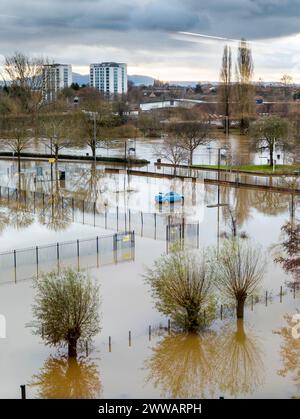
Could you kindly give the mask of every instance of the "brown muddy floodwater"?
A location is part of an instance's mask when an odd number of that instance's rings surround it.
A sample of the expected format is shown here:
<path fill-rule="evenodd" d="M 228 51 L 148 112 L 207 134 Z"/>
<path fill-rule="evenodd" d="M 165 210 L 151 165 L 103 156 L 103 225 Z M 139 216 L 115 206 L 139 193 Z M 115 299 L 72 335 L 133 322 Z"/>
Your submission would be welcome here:
<path fill-rule="evenodd" d="M 283 271 L 282 267 L 274 262 L 274 257 L 282 252 L 280 244 L 288 239 L 282 228 L 290 222 L 299 222 L 299 197 L 256 189 L 220 188 L 220 202 L 227 206 L 215 207 L 218 197 L 218 186 L 197 185 L 193 191 L 191 184 L 183 185 L 174 181 L 142 178 L 131 179 L 130 188 L 123 180 L 101 174 L 97 184 L 98 191 L 92 190 L 101 212 L 103 193 L 108 203 L 112 231 L 115 231 L 116 202 L 121 213 L 131 208 L 136 236 L 135 260 L 120 264 L 91 269 L 91 274 L 101 286 L 101 333 L 95 337 L 92 347 L 83 349 L 77 361 L 69 361 L 65 356 L 66 350 L 46 347 L 39 337 L 33 335 L 28 325 L 32 320 L 33 291 L 31 281 L 0 285 L 0 314 L 5 315 L 7 338 L 0 340 L 0 398 L 20 398 L 20 384 L 27 384 L 27 396 L 31 398 L 115 398 L 196 397 L 289 398 L 300 395 L 300 341 L 292 337 L 292 317 L 300 307 L 300 292 L 294 294 L 290 284 L 295 278 Z M 228 205 L 234 212 L 238 234 L 242 234 L 260 245 L 266 254 L 268 269 L 258 293 L 261 301 L 247 307 L 245 323 L 237 322 L 227 311 L 223 320 L 217 319 L 208 331 L 198 335 L 188 335 L 166 330 L 167 320 L 156 311 L 148 288 L 143 279 L 145 271 L 167 248 L 165 240 L 166 219 L 170 214 L 175 218 L 184 216 L 187 224 L 199 226 L 194 248 L 196 252 L 207 246 L 221 246 L 223 236 L 231 235 L 232 227 L 228 210 Z M 9 222 L 14 209 L 1 200 L 1 214 L 11 214 L 0 233 L 0 248 L 5 249 L 39 245 L 40 240 L 66 240 L 90 236 L 94 230 L 101 234 L 105 231 L 102 226 L 93 228 L 91 216 L 86 215 L 84 224 L 80 220 L 59 231 L 50 230 L 34 216 L 32 222 L 19 228 Z M 153 196 L 160 191 L 167 193 L 167 189 L 186 194 L 185 206 L 157 209 Z M 72 173 L 64 188 L 64 192 L 71 193 L 86 167 L 82 167 Z M 163 237 L 153 230 L 154 211 L 158 214 L 158 227 L 163 233 Z M 285 291 L 281 303 L 279 295 L 281 285 Z M 144 226 L 141 230 L 141 210 L 144 214 Z M 112 340 L 112 352 L 108 347 L 109 335 Z M 128 340 L 129 330 L 132 334 L 131 347 Z M 152 328 L 151 340 L 148 333 L 150 324 Z M 268 294 L 267 304 L 264 297 L 267 290 Z"/>

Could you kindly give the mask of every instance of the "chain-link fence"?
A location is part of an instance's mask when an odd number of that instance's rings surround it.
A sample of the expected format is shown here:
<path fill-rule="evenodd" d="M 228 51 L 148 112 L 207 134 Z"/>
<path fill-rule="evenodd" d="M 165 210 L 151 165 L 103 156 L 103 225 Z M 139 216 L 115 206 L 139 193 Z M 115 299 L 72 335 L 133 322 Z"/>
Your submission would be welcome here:
<path fill-rule="evenodd" d="M 79 270 L 92 268 L 110 264 L 116 264 L 121 262 L 134 260 L 135 254 L 135 237 L 134 232 L 123 232 L 116 234 L 87 239 L 63 242 L 54 244 L 40 246 L 0 253 L 0 284 L 19 281 L 35 277 L 39 277 L 42 273 L 46 273 L 55 270 L 58 272 L 65 267 L 72 267 Z"/>
<path fill-rule="evenodd" d="M 134 231 L 138 235 L 156 240 L 173 241 L 174 235 L 179 239 L 184 240 L 185 246 L 194 248 L 199 247 L 199 226 L 200 220 L 193 222 L 187 222 L 184 212 L 184 206 L 180 204 L 169 204 L 168 213 L 164 212 L 166 206 L 161 205 L 161 212 L 150 213 L 117 207 L 113 208 L 106 208 L 102 211 L 99 211 L 95 202 L 89 202 L 77 199 L 73 197 L 66 197 L 59 195 L 50 195 L 40 192 L 27 191 L 14 188 L 0 186 L 0 204 L 8 206 L 12 212 L 13 211 L 20 215 L 24 212 L 29 212 L 35 214 L 40 222 L 53 228 L 57 225 L 75 222 L 118 232 L 121 231 Z"/>

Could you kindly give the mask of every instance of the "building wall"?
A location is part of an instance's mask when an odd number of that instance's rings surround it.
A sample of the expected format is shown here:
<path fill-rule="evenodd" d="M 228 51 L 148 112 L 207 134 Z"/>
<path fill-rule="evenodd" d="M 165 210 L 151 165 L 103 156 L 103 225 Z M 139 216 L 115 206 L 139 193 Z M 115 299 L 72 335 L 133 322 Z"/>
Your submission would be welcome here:
<path fill-rule="evenodd" d="M 71 86 L 72 82 L 72 65 L 56 64 L 52 64 L 50 65 L 45 65 L 43 71 L 43 95 L 45 100 L 53 100 L 57 97 L 57 92 L 63 89 Z"/>
<path fill-rule="evenodd" d="M 119 94 L 126 94 L 128 89 L 127 68 L 127 64 L 113 63 L 102 63 L 98 64 L 90 64 L 90 86 L 95 88 L 107 95 Z"/>

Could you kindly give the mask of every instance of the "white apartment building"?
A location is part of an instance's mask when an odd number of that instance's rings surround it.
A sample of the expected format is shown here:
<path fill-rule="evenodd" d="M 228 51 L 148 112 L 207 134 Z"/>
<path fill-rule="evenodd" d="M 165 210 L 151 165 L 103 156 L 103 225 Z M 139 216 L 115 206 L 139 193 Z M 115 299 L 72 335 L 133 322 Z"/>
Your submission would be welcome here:
<path fill-rule="evenodd" d="M 106 63 L 92 64 L 90 66 L 90 86 L 95 88 L 102 92 L 106 95 L 119 95 L 126 94 L 128 89 L 127 68 L 127 64 L 110 62 L 104 62 Z"/>
<path fill-rule="evenodd" d="M 72 66 L 64 64 L 49 64 L 44 66 L 43 71 L 43 94 L 44 100 L 50 101 L 55 99 L 58 92 L 63 89 L 71 86 L 72 82 Z"/>

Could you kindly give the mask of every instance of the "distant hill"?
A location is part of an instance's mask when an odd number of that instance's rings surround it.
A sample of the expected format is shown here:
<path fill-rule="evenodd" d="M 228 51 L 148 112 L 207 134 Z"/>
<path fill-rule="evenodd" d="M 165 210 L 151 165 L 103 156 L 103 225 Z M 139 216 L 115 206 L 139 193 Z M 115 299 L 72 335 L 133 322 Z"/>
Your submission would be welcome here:
<path fill-rule="evenodd" d="M 148 86 L 152 86 L 154 83 L 154 78 L 148 76 L 140 75 L 129 75 L 128 78 L 129 81 L 133 83 L 137 86 L 143 85 Z"/>
<path fill-rule="evenodd" d="M 128 75 L 128 80 L 133 83 L 137 86 L 144 85 L 148 86 L 153 85 L 154 81 L 155 80 L 151 77 L 140 75 Z M 73 81 L 74 83 L 78 83 L 80 85 L 89 83 L 89 75 L 82 75 L 78 73 L 73 73 Z"/>
<path fill-rule="evenodd" d="M 154 83 L 155 79 L 152 77 L 145 75 L 128 75 L 128 81 L 133 83 L 134 85 L 139 86 L 143 85 L 148 86 L 152 86 Z M 89 83 L 89 76 L 88 74 L 84 75 L 82 75 L 78 73 L 73 73 L 73 81 L 74 83 L 78 83 L 80 85 Z M 169 84 L 173 86 L 194 87 L 200 82 L 198 81 L 170 81 Z M 218 83 L 216 82 L 202 81 L 201 84 L 210 84 L 217 85 Z"/>
<path fill-rule="evenodd" d="M 72 75 L 73 79 L 73 83 L 78 83 L 80 86 L 84 84 L 88 84 L 89 82 L 89 75 L 82 75 L 78 73 L 74 73 L 73 71 Z"/>

